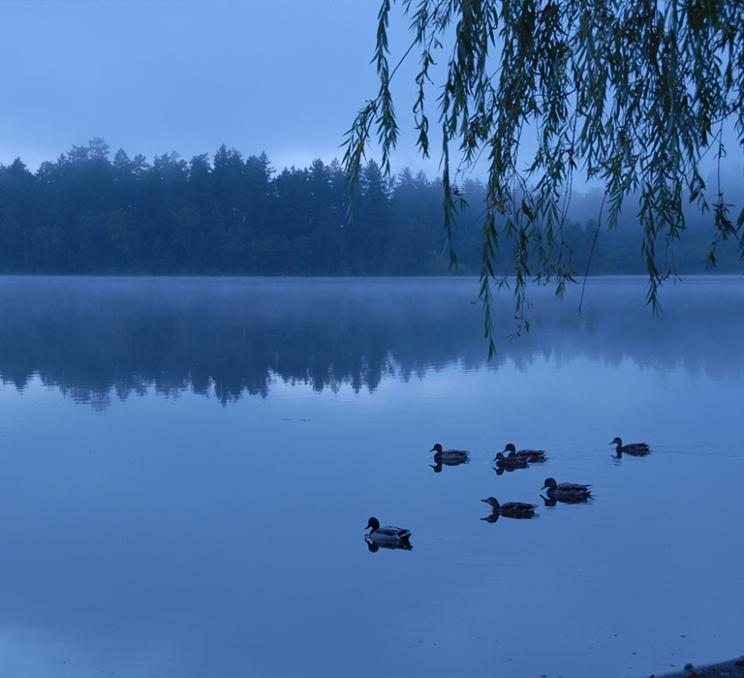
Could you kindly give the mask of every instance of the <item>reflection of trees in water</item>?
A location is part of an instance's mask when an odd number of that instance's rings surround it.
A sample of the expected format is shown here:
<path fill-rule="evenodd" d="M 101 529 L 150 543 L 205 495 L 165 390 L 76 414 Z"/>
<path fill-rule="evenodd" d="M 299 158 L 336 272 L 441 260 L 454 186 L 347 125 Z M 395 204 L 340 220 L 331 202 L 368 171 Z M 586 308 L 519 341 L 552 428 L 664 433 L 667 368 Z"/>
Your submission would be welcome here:
<path fill-rule="evenodd" d="M 309 385 L 318 390 L 346 385 L 374 390 L 384 377 L 394 375 L 407 381 L 457 361 L 468 370 L 486 365 L 479 306 L 473 303 L 477 287 L 474 280 L 264 280 L 40 279 L 0 278 L 0 378 L 22 389 L 35 374 L 73 399 L 105 407 L 111 397 L 125 398 L 154 388 L 157 393 L 172 395 L 188 389 L 202 394 L 213 392 L 224 403 L 246 395 L 267 395 L 272 378 Z M 627 357 L 643 367 L 668 368 L 678 365 L 718 377 L 741 368 L 740 343 L 744 333 L 744 286 L 739 279 L 695 280 L 666 291 L 664 316 L 655 319 L 643 304 L 643 285 L 637 280 L 590 281 L 583 319 L 577 317 L 575 299 L 555 303 L 549 291 L 534 292 L 533 331 L 527 336 L 501 342 L 500 353 L 488 367 L 498 370 L 507 359 L 525 370 L 539 357 L 565 361 L 581 356 L 615 365 Z M 505 293 L 500 310 L 499 325 L 510 331 L 511 299 Z"/>

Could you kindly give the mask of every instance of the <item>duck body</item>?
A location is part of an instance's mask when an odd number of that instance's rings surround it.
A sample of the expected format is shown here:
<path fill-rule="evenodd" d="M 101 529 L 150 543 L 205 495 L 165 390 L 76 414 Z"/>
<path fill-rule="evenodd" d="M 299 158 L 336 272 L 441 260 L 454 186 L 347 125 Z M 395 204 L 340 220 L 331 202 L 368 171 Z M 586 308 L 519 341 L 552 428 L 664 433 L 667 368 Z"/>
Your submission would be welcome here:
<path fill-rule="evenodd" d="M 435 452 L 434 456 L 434 460 L 437 465 L 443 464 L 448 465 L 455 465 L 464 463 L 469 461 L 469 452 L 465 450 L 460 450 L 454 449 L 444 450 L 441 444 L 437 443 L 432 447 L 431 451 Z"/>
<path fill-rule="evenodd" d="M 493 497 L 489 497 L 480 501 L 489 504 L 492 509 L 492 515 L 498 515 L 509 518 L 520 519 L 528 519 L 534 517 L 536 506 L 532 504 L 521 502 L 509 502 L 501 504 Z"/>
<path fill-rule="evenodd" d="M 440 453 L 435 453 L 434 458 L 435 463 L 439 464 L 452 465 L 460 464 L 469 461 L 469 455 L 467 451 L 455 450 L 444 450 Z"/>
<path fill-rule="evenodd" d="M 536 450 L 528 449 L 516 450 L 516 449 L 513 443 L 508 443 L 505 447 L 504 451 L 508 455 L 504 458 L 511 459 L 518 459 L 530 463 L 544 463 L 547 459 L 546 454 L 544 450 Z"/>
<path fill-rule="evenodd" d="M 496 456 L 494 460 L 499 468 L 506 470 L 512 470 L 524 468 L 527 468 L 529 464 L 526 459 L 516 456 L 506 456 L 500 451 Z"/>
<path fill-rule="evenodd" d="M 547 459 L 544 450 L 519 450 L 513 454 L 517 458 L 522 459 L 531 464 L 536 463 L 544 463 Z M 509 456 L 511 457 L 511 452 Z"/>
<path fill-rule="evenodd" d="M 407 529 L 394 526 L 381 526 L 377 518 L 371 517 L 368 522 L 367 529 L 371 531 L 365 535 L 365 539 L 369 542 L 382 546 L 394 548 L 403 548 L 410 547 L 409 539 L 411 535 L 411 531 Z"/>
<path fill-rule="evenodd" d="M 591 498 L 591 485 L 572 483 L 562 483 L 558 484 L 553 478 L 546 479 L 542 489 L 547 489 L 548 498 L 555 501 L 559 501 L 567 503 L 572 503 L 585 502 Z"/>
<path fill-rule="evenodd" d="M 644 456 L 650 453 L 651 450 L 649 445 L 645 442 L 624 444 L 620 437 L 615 437 L 613 441 L 609 444 L 615 446 L 617 456 L 619 457 L 623 454 L 628 454 L 634 456 Z"/>

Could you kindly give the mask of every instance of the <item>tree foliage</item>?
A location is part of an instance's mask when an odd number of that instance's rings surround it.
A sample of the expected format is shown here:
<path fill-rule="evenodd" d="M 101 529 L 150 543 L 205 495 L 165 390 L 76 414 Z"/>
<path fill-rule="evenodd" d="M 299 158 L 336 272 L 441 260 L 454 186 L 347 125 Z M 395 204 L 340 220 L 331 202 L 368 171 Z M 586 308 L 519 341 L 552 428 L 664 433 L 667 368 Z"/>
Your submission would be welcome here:
<path fill-rule="evenodd" d="M 274 170 L 266 154 L 243 156 L 239 151 L 222 146 L 211 157 L 205 153 L 186 160 L 171 151 L 149 159 L 119 150 L 112 157 L 104 140 L 94 139 L 88 145 L 76 146 L 55 161 L 44 163 L 33 173 L 18 159 L 0 169 L 0 273 L 76 273 L 311 275 L 446 274 L 440 254 L 444 248 L 437 202 L 438 188 L 423 175 L 404 172 L 394 179 L 386 178 L 375 162 L 364 163 L 357 192 L 359 217 L 354 225 L 345 224 L 349 200 L 341 164 L 316 160 L 309 167 Z M 414 200 L 423 208 L 415 213 L 408 207 Z"/>
<path fill-rule="evenodd" d="M 37 273 L 311 275 L 436 275 L 449 273 L 439 184 L 407 170 L 389 178 L 374 160 L 362 164 L 354 202 L 355 220 L 345 223 L 349 200 L 341 163 L 314 161 L 309 167 L 274 170 L 266 154 L 243 156 L 236 150 L 221 146 L 212 157 L 203 153 L 186 162 L 175 153 L 158 154 L 152 161 L 118 150 L 111 159 L 107 144 L 96 138 L 86 146 L 76 146 L 53 162 L 45 162 L 33 173 L 19 159 L 0 169 L 0 273 Z M 462 186 L 470 205 L 461 213 L 457 237 L 460 273 L 477 274 L 480 263 L 480 215 L 485 199 L 485 185 L 471 180 Z M 637 273 L 641 271 L 634 244 L 639 229 L 632 223 L 600 242 L 594 254 L 594 270 L 601 273 Z M 588 259 L 594 228 L 585 220 L 592 210 L 574 210 L 575 218 L 565 225 L 565 238 L 572 251 L 572 262 L 582 268 Z M 684 271 L 705 270 L 694 246 L 680 251 L 679 262 Z M 704 229 L 698 223 L 684 243 L 703 248 Z M 730 246 L 721 250 L 721 270 L 731 270 L 736 259 Z M 494 261 L 496 266 L 508 266 L 508 253 L 499 250 Z"/>
<path fill-rule="evenodd" d="M 412 40 L 402 59 L 418 56 L 413 117 L 420 153 L 426 157 L 432 152 L 430 122 L 435 116 L 442 143 L 441 158 L 445 229 L 452 243 L 456 211 L 462 206 L 461 177 L 479 163 L 486 162 L 486 203 L 482 218 L 481 295 L 485 308 L 485 332 L 493 351 L 492 283 L 505 284 L 507 273 L 515 276 L 516 311 L 520 327 L 529 327 L 525 312 L 527 280 L 554 281 L 559 295 L 574 275 L 564 228 L 576 173 L 604 185 L 605 198 L 597 222 L 616 227 L 624 203 L 630 197 L 642 228 L 641 247 L 649 282 L 648 301 L 656 308 L 661 281 L 675 273 L 675 248 L 686 227 L 685 201 L 712 213 L 713 230 L 707 249 L 708 264 L 715 266 L 722 241 L 735 240 L 744 255 L 744 210 L 736 219 L 719 185 L 706 186 L 699 167 L 706 153 L 720 161 L 726 152 L 723 141 L 725 126 L 734 128 L 740 146 L 744 140 L 744 2 L 720 0 L 399 0 L 404 14 L 409 18 Z M 380 89 L 358 114 L 346 137 L 345 167 L 353 187 L 371 138 L 376 134 L 386 171 L 400 133 L 390 84 L 402 60 L 391 68 L 388 32 L 393 0 L 380 0 L 375 56 Z M 510 251 L 510 269 L 500 272 L 495 263 L 498 248 Z M 435 113 L 428 104 L 433 92 L 436 96 Z M 457 264 L 456 249 L 451 248 L 451 265 Z"/>

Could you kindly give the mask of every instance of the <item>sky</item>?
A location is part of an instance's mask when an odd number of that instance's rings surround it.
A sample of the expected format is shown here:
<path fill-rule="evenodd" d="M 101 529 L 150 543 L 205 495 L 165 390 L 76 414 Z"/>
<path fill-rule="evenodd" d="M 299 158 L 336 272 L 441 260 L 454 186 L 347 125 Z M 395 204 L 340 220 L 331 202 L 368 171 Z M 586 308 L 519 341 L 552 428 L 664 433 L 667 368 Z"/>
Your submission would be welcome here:
<path fill-rule="evenodd" d="M 0 1 L 2 84 L 3 101 L 0 110 L 0 164 L 20 156 L 32 169 L 95 136 L 103 137 L 112 148 L 147 155 L 177 150 L 185 158 L 212 152 L 223 143 L 248 155 L 266 151 L 275 168 L 308 165 L 315 157 L 328 161 L 343 154 L 340 144 L 357 110 L 378 89 L 372 63 L 378 0 L 5 0 Z M 396 75 L 396 108 L 403 133 L 393 160 L 394 171 L 408 166 L 434 176 L 439 170 L 435 136 L 433 159 L 423 161 L 416 152 L 411 110 L 416 60 L 411 60 Z M 729 156 L 724 165 L 725 185 L 741 186 L 741 151 L 732 132 L 728 137 Z M 391 52 L 400 55 L 408 45 L 407 19 L 401 19 L 399 8 L 391 23 Z M 712 181 L 714 168 L 711 155 L 703 164 L 704 177 Z"/>
<path fill-rule="evenodd" d="M 112 147 L 148 155 L 174 150 L 186 157 L 215 150 L 222 142 L 247 154 L 266 151 L 275 166 L 304 165 L 318 156 L 328 160 L 340 154 L 339 145 L 357 110 L 375 90 L 375 73 L 370 61 L 374 46 L 378 0 L 192 0 L 46 1 L 0 2 L 2 83 L 3 99 L 0 115 L 0 163 L 20 156 L 32 167 L 96 136 L 104 137 Z M 404 141 L 397 159 L 400 164 L 417 164 L 414 147 Z M 398 35 L 405 37 L 404 25 Z"/>

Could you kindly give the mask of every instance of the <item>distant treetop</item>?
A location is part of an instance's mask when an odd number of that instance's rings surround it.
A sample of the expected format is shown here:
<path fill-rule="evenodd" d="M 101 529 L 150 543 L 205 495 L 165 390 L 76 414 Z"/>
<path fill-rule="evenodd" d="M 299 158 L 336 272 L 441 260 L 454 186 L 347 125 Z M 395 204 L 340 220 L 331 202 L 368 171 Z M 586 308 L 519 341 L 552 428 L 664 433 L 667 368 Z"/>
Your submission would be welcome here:
<path fill-rule="evenodd" d="M 461 189 L 469 204 L 461 213 L 456 235 L 459 265 L 456 271 L 448 269 L 447 244 L 441 207 L 441 186 L 421 173 L 414 174 L 408 169 L 388 178 L 373 159 L 362 165 L 353 203 L 355 219 L 347 221 L 350 198 L 341 164 L 316 160 L 306 167 L 275 170 L 266 154 L 244 156 L 236 149 L 222 146 L 211 156 L 203 153 L 187 160 L 170 151 L 150 159 L 118 150 L 112 155 L 104 141 L 95 138 L 88 146 L 77 146 L 32 173 L 20 159 L 0 168 L 0 273 L 248 275 L 419 275 L 478 274 L 481 262 L 481 219 L 487 188 L 479 181 L 466 181 Z M 594 273 L 642 273 L 636 240 L 640 229 L 632 216 L 622 215 L 622 228 L 607 234 L 592 252 Z M 585 215 L 567 220 L 563 235 L 571 254 L 570 265 L 584 268 L 592 250 L 594 227 Z M 677 254 L 681 270 L 694 273 L 704 269 L 702 258 L 706 234 L 698 217 Z M 736 252 L 728 242 L 721 250 L 721 270 L 731 271 L 736 265 Z M 506 271 L 511 263 L 508 250 L 495 251 L 494 266 Z"/>

